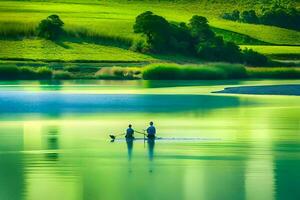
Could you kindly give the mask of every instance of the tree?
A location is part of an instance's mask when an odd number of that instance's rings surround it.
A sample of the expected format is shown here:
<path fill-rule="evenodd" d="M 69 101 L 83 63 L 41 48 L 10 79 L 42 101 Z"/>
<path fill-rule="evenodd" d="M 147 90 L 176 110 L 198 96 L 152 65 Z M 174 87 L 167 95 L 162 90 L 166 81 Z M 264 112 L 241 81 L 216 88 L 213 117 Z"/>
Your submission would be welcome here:
<path fill-rule="evenodd" d="M 48 39 L 52 40 L 56 40 L 57 39 L 62 35 L 63 31 L 63 27 L 64 23 L 63 22 L 59 17 L 58 15 L 50 15 L 45 19 L 40 22 L 37 29 L 38 31 L 38 36 Z"/>
<path fill-rule="evenodd" d="M 238 21 L 240 18 L 240 14 L 239 10 L 234 10 L 232 13 L 232 20 L 234 21 Z"/>
<path fill-rule="evenodd" d="M 202 16 L 194 15 L 190 20 L 189 22 L 190 30 L 192 37 L 198 42 L 204 42 L 208 40 L 213 39 L 215 36 L 214 32 L 211 30 L 208 24 L 208 20 L 204 17 Z"/>
<path fill-rule="evenodd" d="M 255 11 L 254 10 L 250 10 L 248 11 L 243 11 L 241 15 L 241 21 L 247 23 L 258 23 L 259 21 Z"/>
<path fill-rule="evenodd" d="M 135 33 L 141 33 L 145 35 L 146 35 L 148 44 L 150 49 L 151 50 L 155 52 L 160 52 L 165 51 L 168 47 L 170 28 L 169 22 L 164 18 L 160 16 L 154 14 L 150 11 L 147 11 L 137 16 L 136 19 L 135 23 L 133 27 Z"/>
<path fill-rule="evenodd" d="M 224 13 L 222 16 L 223 19 L 232 20 L 232 21 L 236 21 L 240 20 L 240 14 L 239 10 L 236 10 L 232 11 L 232 13 Z"/>
<path fill-rule="evenodd" d="M 184 23 L 183 22 L 178 24 L 174 23 L 170 23 L 170 49 L 173 51 L 185 54 L 189 54 L 190 55 L 196 53 L 194 52 L 193 43 L 193 39 L 190 33 L 189 27 Z"/>
<path fill-rule="evenodd" d="M 242 51 L 243 55 L 243 59 L 246 64 L 256 66 L 263 66 L 267 65 L 268 61 L 267 57 L 257 52 L 252 50 L 253 49 L 247 49 L 247 48 Z"/>

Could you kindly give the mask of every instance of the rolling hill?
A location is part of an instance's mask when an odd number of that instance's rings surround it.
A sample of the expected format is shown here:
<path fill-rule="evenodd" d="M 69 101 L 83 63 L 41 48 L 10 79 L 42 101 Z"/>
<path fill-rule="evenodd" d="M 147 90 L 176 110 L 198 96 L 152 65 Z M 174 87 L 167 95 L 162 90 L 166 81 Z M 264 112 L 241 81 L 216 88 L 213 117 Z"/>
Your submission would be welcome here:
<path fill-rule="evenodd" d="M 300 32 L 271 26 L 247 24 L 224 20 L 219 17 L 221 13 L 235 9 L 235 8 L 244 9 L 252 7 L 257 8 L 264 4 L 268 4 L 270 1 L 231 0 L 227 1 L 221 0 L 210 1 L 206 0 L 202 1 L 124 1 L 120 0 L 116 1 L 78 0 L 67 0 L 23 1 L 1 1 L 0 8 L 0 59 L 13 59 L 15 58 L 40 59 L 52 56 L 51 59 L 68 60 L 81 60 L 82 58 L 82 53 L 88 54 L 82 59 L 92 60 L 122 60 L 126 61 L 131 60 L 151 61 L 157 59 L 152 56 L 132 52 L 120 45 L 100 44 L 87 44 L 87 41 L 67 41 L 65 45 L 57 46 L 48 41 L 46 46 L 41 45 L 43 42 L 32 36 L 37 24 L 43 19 L 52 14 L 58 14 L 65 23 L 65 29 L 71 32 L 75 32 L 79 31 L 84 32 L 91 36 L 113 40 L 121 39 L 125 41 L 132 41 L 140 37 L 132 32 L 132 26 L 136 16 L 142 12 L 149 10 L 165 17 L 169 20 L 178 22 L 182 21 L 186 22 L 194 15 L 203 15 L 209 19 L 210 24 L 219 35 L 223 35 L 226 40 L 230 40 L 242 45 L 264 45 L 255 49 L 261 52 L 272 51 L 269 45 L 273 46 L 276 51 L 267 54 L 275 54 L 280 51 L 280 54 L 299 54 L 300 36 Z M 296 7 L 300 6 L 299 0 L 292 1 Z M 288 51 L 284 53 L 284 49 L 278 46 L 289 46 Z M 24 34 L 27 38 L 24 42 L 23 38 Z M 47 54 L 40 53 L 45 51 L 47 48 Z"/>

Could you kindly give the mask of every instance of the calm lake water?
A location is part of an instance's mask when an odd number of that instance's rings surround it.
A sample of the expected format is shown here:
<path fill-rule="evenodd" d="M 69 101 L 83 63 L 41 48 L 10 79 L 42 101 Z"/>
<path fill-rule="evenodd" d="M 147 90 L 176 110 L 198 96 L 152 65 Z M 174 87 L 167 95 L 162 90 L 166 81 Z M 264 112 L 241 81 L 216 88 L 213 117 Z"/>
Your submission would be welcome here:
<path fill-rule="evenodd" d="M 227 86 L 267 84 L 300 84 L 300 81 L 252 81 L 242 82 L 238 81 L 166 82 L 126 81 L 87 81 L 37 82 L 0 82 L 0 200 L 119 200 L 144 200 L 151 199 L 194 200 L 248 199 L 246 200 L 300 199 L 300 97 L 292 96 L 266 96 L 213 94 L 209 92 L 220 90 Z M 158 135 L 167 139 L 149 143 L 139 139 L 131 143 L 121 140 L 110 142 L 108 134 L 122 134 L 130 122 L 136 130 L 144 130 L 150 121 L 154 121 L 158 131 Z"/>

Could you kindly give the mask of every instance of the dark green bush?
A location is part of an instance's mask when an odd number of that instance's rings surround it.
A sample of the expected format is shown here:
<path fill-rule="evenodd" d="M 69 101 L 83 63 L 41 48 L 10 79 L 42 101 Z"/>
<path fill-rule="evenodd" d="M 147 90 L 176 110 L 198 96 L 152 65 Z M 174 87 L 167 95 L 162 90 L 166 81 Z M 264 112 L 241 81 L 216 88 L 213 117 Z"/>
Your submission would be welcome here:
<path fill-rule="evenodd" d="M 222 16 L 223 20 L 224 19 L 235 21 L 238 21 L 240 18 L 240 11 L 236 10 L 235 10 L 231 13 L 224 13 Z"/>
<path fill-rule="evenodd" d="M 142 39 L 138 40 L 134 40 L 130 48 L 130 50 L 134 51 L 139 52 L 145 53 L 149 51 L 149 47 L 146 41 L 145 40 L 141 40 Z"/>
<path fill-rule="evenodd" d="M 160 64 L 152 64 L 145 67 L 143 71 L 143 78 L 147 80 L 202 80 L 225 79 L 232 79 L 243 78 L 247 77 L 245 68 L 241 65 L 224 64 L 222 63 L 202 65 L 181 65 L 165 63 Z"/>
<path fill-rule="evenodd" d="M 52 77 L 52 72 L 49 68 L 45 67 L 39 67 L 39 69 L 38 67 L 36 71 L 35 71 L 37 75 L 37 79 L 51 79 Z"/>
<path fill-rule="evenodd" d="M 72 79 L 73 77 L 71 73 L 70 72 L 62 71 L 57 71 L 53 74 L 53 78 L 56 79 L 63 80 Z"/>
<path fill-rule="evenodd" d="M 74 72 L 72 73 L 76 72 L 80 72 L 81 70 L 79 66 L 75 65 L 71 66 L 67 66 L 63 68 L 68 72 Z"/>
<path fill-rule="evenodd" d="M 289 29 L 300 30 L 300 10 L 295 7 L 280 3 L 279 1 L 278 1 L 274 3 L 269 7 L 263 7 L 261 10 L 261 14 L 259 15 L 258 16 L 254 10 L 246 10 L 244 11 L 240 14 L 238 10 L 235 10 L 231 13 L 224 13 L 221 17 L 224 19 L 235 21 L 239 21 L 247 23 L 262 24 L 276 26 Z"/>
<path fill-rule="evenodd" d="M 265 56 L 264 55 L 252 50 L 253 49 L 247 49 L 247 48 L 242 51 L 243 55 L 243 59 L 244 61 L 247 65 L 256 66 L 266 66 L 268 63 L 268 58 Z"/>
<path fill-rule="evenodd" d="M 95 77 L 99 79 L 104 79 L 121 80 L 129 80 L 140 79 L 141 77 L 141 69 L 137 67 L 124 67 L 114 66 L 112 67 L 105 67 L 101 68 L 97 73 L 96 71 Z"/>
<path fill-rule="evenodd" d="M 133 27 L 135 33 L 140 33 L 145 35 L 147 39 L 147 42 L 150 47 L 150 50 L 154 52 L 161 52 L 165 51 L 168 47 L 168 39 L 170 34 L 169 33 L 170 29 L 168 21 L 164 18 L 158 15 L 153 14 L 151 11 L 147 11 L 137 16 L 136 19 L 135 23 Z"/>
<path fill-rule="evenodd" d="M 247 72 L 250 78 L 263 78 L 282 79 L 300 79 L 300 70 L 295 68 L 281 67 L 264 68 L 258 67 L 255 67 L 251 68 L 247 68 Z"/>
<path fill-rule="evenodd" d="M 1 66 L 0 69 L 0 79 L 3 80 L 19 80 L 17 79 L 24 80 L 32 80 L 39 79 L 37 80 L 47 79 L 51 79 L 52 77 L 52 72 L 49 68 L 43 67 L 34 68 L 32 67 L 27 67 L 7 66 Z"/>
<path fill-rule="evenodd" d="M 240 21 L 247 23 L 259 23 L 259 20 L 257 16 L 255 11 L 254 10 L 251 10 L 247 11 L 243 11 L 240 16 Z"/>
<path fill-rule="evenodd" d="M 206 18 L 202 16 L 195 15 L 190 19 L 188 24 L 182 23 L 170 23 L 161 16 L 155 15 L 152 12 L 148 11 L 137 16 L 135 25 L 134 26 L 134 32 L 146 35 L 147 39 L 146 43 L 139 42 L 135 43 L 131 48 L 133 50 L 142 52 L 151 51 L 155 53 L 174 53 L 194 56 L 204 60 L 213 61 L 223 61 L 233 63 L 245 63 L 253 65 L 262 65 L 268 63 L 263 61 L 265 61 L 266 57 L 254 51 L 248 51 L 242 52 L 238 45 L 232 42 L 226 42 L 222 37 L 215 34 L 210 27 Z M 256 15 L 254 11 L 250 11 L 246 13 L 248 17 L 255 17 Z M 235 11 L 234 16 L 240 15 Z M 159 27 L 155 27 L 156 23 L 158 23 Z"/>
<path fill-rule="evenodd" d="M 58 39 L 63 33 L 63 28 L 62 28 L 64 24 L 62 20 L 60 19 L 58 15 L 50 15 L 45 19 L 40 22 L 37 28 L 38 34 L 39 36 L 47 39 L 54 40 Z"/>
<path fill-rule="evenodd" d="M 264 24 L 269 25 L 277 26 L 290 29 L 299 30 L 300 30 L 300 11 L 295 8 L 287 8 L 275 6 L 274 7 L 267 9 L 265 9 L 261 17 L 260 18 L 260 23 Z"/>
<path fill-rule="evenodd" d="M 19 75 L 18 73 L 19 71 L 17 67 L 13 66 L 1 66 L 0 69 L 0 79 L 3 80 L 11 80 L 18 79 L 18 75 Z"/>
<path fill-rule="evenodd" d="M 17 69 L 19 70 L 18 73 L 19 74 L 18 77 L 19 75 L 18 79 L 25 80 L 33 80 L 38 78 L 37 75 L 36 71 L 31 67 L 21 67 Z"/>

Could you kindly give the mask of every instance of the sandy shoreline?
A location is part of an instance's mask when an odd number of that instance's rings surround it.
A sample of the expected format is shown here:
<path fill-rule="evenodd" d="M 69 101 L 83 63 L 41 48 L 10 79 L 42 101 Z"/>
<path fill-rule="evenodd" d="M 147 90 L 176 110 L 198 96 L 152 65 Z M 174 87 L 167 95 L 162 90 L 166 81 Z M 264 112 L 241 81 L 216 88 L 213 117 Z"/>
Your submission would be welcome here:
<path fill-rule="evenodd" d="M 224 90 L 212 92 L 213 93 L 220 93 L 239 94 L 244 94 L 263 95 L 287 95 L 300 96 L 300 84 L 294 84 L 290 85 L 271 85 L 251 86 L 246 86 L 232 87 L 224 88 Z"/>

